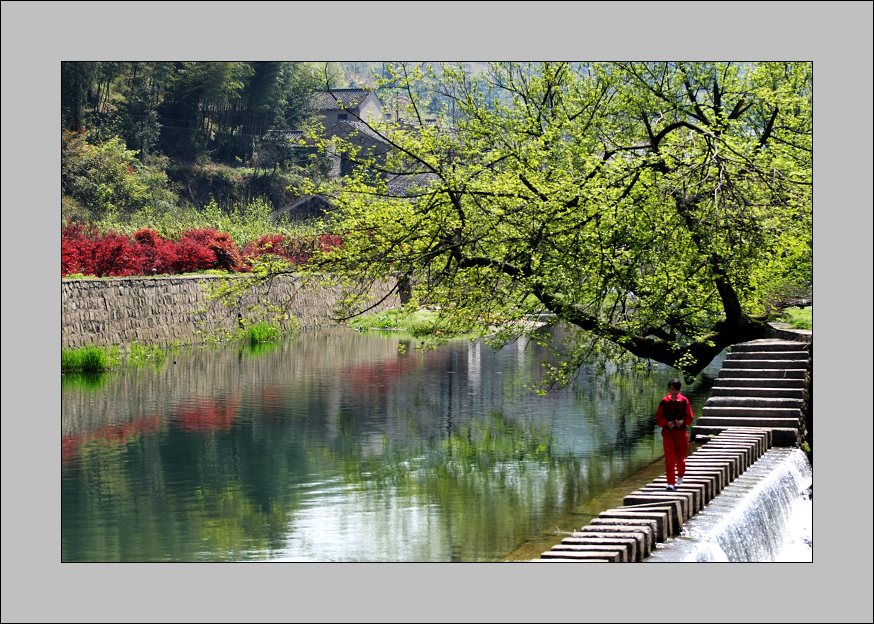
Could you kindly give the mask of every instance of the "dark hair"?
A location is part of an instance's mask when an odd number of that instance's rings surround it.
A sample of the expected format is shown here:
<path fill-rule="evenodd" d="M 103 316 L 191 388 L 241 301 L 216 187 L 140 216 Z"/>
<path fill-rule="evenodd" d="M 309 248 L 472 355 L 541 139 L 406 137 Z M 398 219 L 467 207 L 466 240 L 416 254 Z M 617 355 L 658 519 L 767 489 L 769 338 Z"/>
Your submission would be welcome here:
<path fill-rule="evenodd" d="M 668 388 L 674 388 L 680 391 L 681 387 L 681 381 L 677 378 L 672 378 L 668 383 Z"/>

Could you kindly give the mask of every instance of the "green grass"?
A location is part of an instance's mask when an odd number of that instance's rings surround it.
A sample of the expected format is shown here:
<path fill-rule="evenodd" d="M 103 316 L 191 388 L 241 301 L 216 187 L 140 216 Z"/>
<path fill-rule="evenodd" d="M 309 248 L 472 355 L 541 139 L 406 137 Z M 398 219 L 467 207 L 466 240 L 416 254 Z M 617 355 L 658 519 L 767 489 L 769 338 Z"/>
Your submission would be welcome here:
<path fill-rule="evenodd" d="M 123 365 L 134 367 L 138 367 L 149 364 L 159 367 L 164 363 L 168 355 L 177 353 L 180 347 L 178 341 L 163 347 L 133 343 L 121 349 L 117 346 L 105 347 L 92 346 L 74 349 L 62 349 L 62 357 L 61 370 L 65 373 L 103 373 Z"/>
<path fill-rule="evenodd" d="M 177 352 L 179 348 L 178 344 L 163 348 L 152 345 L 141 345 L 133 342 L 128 348 L 127 355 L 127 364 L 133 366 L 141 366 L 147 364 L 151 364 L 157 367 L 161 366 L 167 358 L 168 352 L 173 353 Z"/>
<path fill-rule="evenodd" d="M 251 345 L 262 343 L 274 342 L 278 341 L 281 333 L 277 327 L 265 322 L 259 322 L 249 327 L 246 331 L 246 338 Z"/>
<path fill-rule="evenodd" d="M 441 318 L 438 311 L 425 309 L 420 309 L 411 311 L 403 309 L 391 309 L 386 311 L 354 318 L 348 322 L 350 326 L 360 331 L 400 331 L 421 339 L 439 336 L 456 336 L 464 334 L 466 330 L 449 322 L 445 318 Z"/>
<path fill-rule="evenodd" d="M 812 307 L 801 308 L 793 307 L 784 310 L 783 317 L 784 321 L 789 324 L 791 328 L 808 330 L 812 329 Z"/>
<path fill-rule="evenodd" d="M 89 373 L 104 372 L 109 370 L 118 363 L 118 354 L 117 349 L 113 348 L 89 347 L 84 347 L 75 349 L 62 350 L 62 357 L 61 368 L 62 372 L 84 372 Z"/>
<path fill-rule="evenodd" d="M 129 236 L 141 228 L 155 229 L 163 238 L 176 239 L 189 229 L 211 228 L 230 234 L 238 248 L 266 234 L 281 234 L 293 239 L 319 235 L 325 232 L 322 224 L 316 219 L 300 222 L 286 220 L 277 222 L 271 217 L 272 207 L 265 199 L 255 199 L 249 202 L 233 206 L 229 209 L 222 209 L 214 201 L 201 209 L 190 207 L 175 207 L 171 210 L 160 210 L 152 208 L 145 208 L 129 215 L 110 214 L 95 222 L 102 231 L 112 230 Z"/>

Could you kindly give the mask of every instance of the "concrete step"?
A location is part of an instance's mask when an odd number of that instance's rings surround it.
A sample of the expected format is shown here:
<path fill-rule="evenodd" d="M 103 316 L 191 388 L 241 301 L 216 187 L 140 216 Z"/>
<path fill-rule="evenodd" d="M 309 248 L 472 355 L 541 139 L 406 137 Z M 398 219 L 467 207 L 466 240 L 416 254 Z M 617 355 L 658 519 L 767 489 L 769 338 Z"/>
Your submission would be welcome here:
<path fill-rule="evenodd" d="M 658 539 L 658 523 L 654 520 L 636 518 L 632 519 L 611 518 L 606 518 L 596 517 L 591 520 L 589 524 L 581 528 L 580 531 L 608 529 L 612 530 L 617 529 L 626 530 L 632 532 L 642 532 L 647 534 L 653 550 Z"/>
<path fill-rule="evenodd" d="M 709 417 L 703 417 L 696 423 L 695 430 L 696 436 L 699 432 L 699 427 L 736 427 L 789 428 L 796 428 L 800 426 L 801 422 L 801 418 L 777 418 L 755 417 L 722 417 L 713 416 Z"/>
<path fill-rule="evenodd" d="M 642 521 L 655 521 L 656 527 L 655 538 L 658 543 L 662 543 L 669 537 L 675 536 L 670 510 L 644 510 L 626 507 L 624 508 L 615 508 L 606 510 L 600 513 L 598 519 L 614 524 L 619 520 L 631 524 Z M 594 519 L 591 524 L 596 524 Z"/>
<path fill-rule="evenodd" d="M 659 494 L 686 495 L 690 495 L 690 513 L 693 515 L 698 513 L 704 504 L 705 492 L 705 487 L 700 483 L 678 486 L 677 491 L 666 491 L 666 483 L 661 484 L 651 483 L 631 494 L 636 494 L 641 493 L 645 494 L 654 493 Z"/>
<path fill-rule="evenodd" d="M 714 468 L 698 467 L 694 467 L 687 462 L 686 479 L 693 478 L 708 484 L 708 496 L 711 498 L 719 494 L 729 482 L 729 471 L 727 467 Z M 666 479 L 662 475 L 659 479 Z"/>
<path fill-rule="evenodd" d="M 585 537 L 589 536 L 600 537 L 608 537 L 631 538 L 636 539 L 638 543 L 638 551 L 642 553 L 643 557 L 648 557 L 651 552 L 655 547 L 654 530 L 649 527 L 638 526 L 630 528 L 627 526 L 605 525 L 588 525 L 572 533 L 571 537 Z"/>
<path fill-rule="evenodd" d="M 740 456 L 727 456 L 723 454 L 708 455 L 698 453 L 686 459 L 687 472 L 692 471 L 699 471 L 703 469 L 708 469 L 712 470 L 716 469 L 724 471 L 724 483 L 728 484 L 736 478 L 745 469 L 744 462 L 744 458 Z"/>
<path fill-rule="evenodd" d="M 604 549 L 614 550 L 615 549 L 623 549 L 624 553 L 622 560 L 624 562 L 634 562 L 642 560 L 642 551 L 638 549 L 638 541 L 633 538 L 622 538 L 606 536 L 602 537 L 588 536 L 582 537 L 570 537 L 562 539 L 561 544 L 553 547 L 552 550 L 564 550 L 567 546 L 571 547 L 576 546 L 594 546 Z"/>
<path fill-rule="evenodd" d="M 713 386 L 710 391 L 710 398 L 723 397 L 752 397 L 773 398 L 796 399 L 803 400 L 804 396 L 804 387 L 792 388 L 743 387 L 735 386 Z"/>
<path fill-rule="evenodd" d="M 804 369 L 764 368 L 741 368 L 723 367 L 718 374 L 718 379 L 720 383 L 725 379 L 732 378 L 759 379 L 794 379 L 805 380 L 807 371 Z"/>
<path fill-rule="evenodd" d="M 715 480 L 711 477 L 697 477 L 686 474 L 682 485 L 676 485 L 678 491 L 692 491 L 700 501 L 699 508 L 707 504 L 714 496 L 714 486 Z M 667 483 L 666 476 L 660 476 L 642 489 L 645 490 L 654 489 L 665 490 Z"/>
<path fill-rule="evenodd" d="M 785 351 L 733 351 L 726 355 L 726 360 L 733 360 L 737 359 L 746 360 L 778 360 L 782 361 L 789 360 L 809 360 L 810 355 L 807 351 L 799 350 L 789 350 Z"/>
<path fill-rule="evenodd" d="M 562 543 L 555 546 L 548 552 L 553 554 L 549 556 L 566 557 L 570 553 L 578 554 L 585 553 L 591 557 L 600 558 L 606 558 L 612 561 L 619 562 L 628 562 L 628 555 L 629 547 L 624 545 L 599 545 L 577 544 L 566 544 Z M 542 553 L 540 557 L 544 557 L 547 553 Z"/>
<path fill-rule="evenodd" d="M 527 560 L 528 562 L 535 563 L 550 563 L 548 564 L 557 563 L 611 563 L 611 561 L 607 559 L 572 556 L 567 556 L 557 557 L 549 556 L 538 559 Z"/>
<path fill-rule="evenodd" d="M 600 562 L 619 562 L 621 555 L 618 551 L 607 551 L 602 549 L 599 551 L 577 550 L 553 550 L 547 551 L 541 554 L 541 560 L 581 561 Z"/>
<path fill-rule="evenodd" d="M 625 505 L 619 508 L 636 513 L 664 513 L 666 516 L 666 524 L 665 528 L 667 537 L 672 537 L 678 535 L 682 529 L 683 521 L 682 510 L 679 501 L 667 501 L 663 503 L 659 502 L 645 503 L 634 505 Z"/>
<path fill-rule="evenodd" d="M 771 439 L 769 430 L 758 428 L 733 427 L 724 431 L 716 438 L 712 439 L 708 439 L 708 443 L 714 442 L 719 442 L 723 440 L 736 440 L 751 441 L 756 444 L 759 456 L 765 454 L 771 445 Z"/>
<path fill-rule="evenodd" d="M 732 353 L 740 351 L 758 352 L 763 351 L 784 351 L 807 350 L 806 346 L 810 343 L 783 340 L 767 339 L 750 341 L 733 345 L 731 349 Z"/>
<path fill-rule="evenodd" d="M 808 360 L 787 360 L 765 359 L 732 359 L 726 358 L 723 362 L 722 369 L 731 368 L 756 369 L 801 369 L 806 370 L 808 366 Z"/>
<path fill-rule="evenodd" d="M 626 495 L 623 499 L 623 506 L 628 507 L 632 507 L 651 504 L 670 505 L 674 508 L 673 515 L 674 522 L 681 524 L 689 519 L 693 513 L 694 499 L 692 494 L 687 492 L 682 493 L 663 490 L 655 491 L 643 492 L 639 490 Z"/>
<path fill-rule="evenodd" d="M 800 409 L 804 403 L 803 399 L 799 398 L 787 398 L 746 396 L 744 393 L 731 396 L 712 396 L 705 402 L 705 407 L 751 407 L 774 408 L 789 408 Z"/>
<path fill-rule="evenodd" d="M 799 428 L 768 427 L 771 433 L 772 439 L 772 446 L 777 447 L 797 446 L 800 442 Z M 695 437 L 702 436 L 717 435 L 723 431 L 732 427 L 704 425 L 699 426 L 695 425 L 694 432 Z"/>
<path fill-rule="evenodd" d="M 755 441 L 738 439 L 726 439 L 725 436 L 721 436 L 707 445 L 707 449 L 712 450 L 717 449 L 725 451 L 739 452 L 743 452 L 749 465 L 754 462 L 761 456 L 760 447 Z"/>
<path fill-rule="evenodd" d="M 795 378 L 781 378 L 745 377 L 734 374 L 738 371 L 729 371 L 729 374 L 720 376 L 715 382 L 721 388 L 747 388 L 770 389 L 791 389 L 793 390 L 804 389 L 805 385 L 805 380 L 803 376 Z"/>
<path fill-rule="evenodd" d="M 782 407 L 731 406 L 709 406 L 705 405 L 701 410 L 702 414 L 695 422 L 696 425 L 701 419 L 708 417 L 747 417 L 770 418 L 801 418 L 801 412 L 800 408 Z"/>

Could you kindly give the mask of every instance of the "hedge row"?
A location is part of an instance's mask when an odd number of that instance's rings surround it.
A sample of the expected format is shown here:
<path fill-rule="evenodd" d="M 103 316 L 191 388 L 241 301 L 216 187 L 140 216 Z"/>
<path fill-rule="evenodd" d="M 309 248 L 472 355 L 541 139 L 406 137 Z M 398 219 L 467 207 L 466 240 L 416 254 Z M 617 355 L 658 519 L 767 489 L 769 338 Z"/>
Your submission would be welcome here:
<path fill-rule="evenodd" d="M 164 239 L 155 230 L 144 228 L 136 231 L 131 237 L 115 232 L 101 232 L 94 227 L 78 223 L 68 223 L 62 229 L 61 252 L 62 277 L 75 274 L 101 276 L 126 276 L 188 273 L 212 269 L 240 272 L 251 272 L 251 264 L 256 258 L 268 254 L 279 257 L 295 265 L 305 264 L 317 250 L 326 251 L 341 244 L 341 237 L 332 234 L 295 239 L 278 234 L 266 234 L 239 250 L 229 234 L 209 228 L 187 230 L 176 240 Z"/>

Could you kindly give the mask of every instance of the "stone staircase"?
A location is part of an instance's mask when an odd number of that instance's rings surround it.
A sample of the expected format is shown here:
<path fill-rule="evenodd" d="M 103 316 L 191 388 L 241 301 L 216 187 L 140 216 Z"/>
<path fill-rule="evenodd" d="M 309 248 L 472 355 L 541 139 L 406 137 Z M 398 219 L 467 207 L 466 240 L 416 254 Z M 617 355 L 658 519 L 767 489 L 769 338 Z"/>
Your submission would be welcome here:
<path fill-rule="evenodd" d="M 772 443 L 776 446 L 798 446 L 805 434 L 810 403 L 812 343 L 783 340 L 766 339 L 737 344 L 726 357 L 708 399 L 693 426 L 693 434 L 699 439 L 717 434 L 728 428 L 737 427 L 768 429 L 772 435 Z"/>

